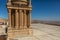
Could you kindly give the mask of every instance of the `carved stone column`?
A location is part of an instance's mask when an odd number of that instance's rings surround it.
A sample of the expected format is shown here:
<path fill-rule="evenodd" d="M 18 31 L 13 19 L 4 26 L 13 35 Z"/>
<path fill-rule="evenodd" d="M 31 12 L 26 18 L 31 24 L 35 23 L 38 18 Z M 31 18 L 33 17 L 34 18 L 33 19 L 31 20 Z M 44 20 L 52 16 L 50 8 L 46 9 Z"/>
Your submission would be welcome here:
<path fill-rule="evenodd" d="M 20 14 L 20 29 L 24 28 L 23 27 L 23 11 L 21 10 L 19 10 Z"/>
<path fill-rule="evenodd" d="M 22 30 L 24 28 L 23 25 L 23 17 L 24 11 L 22 9 L 22 14 L 21 12 L 22 16 L 21 20 L 22 18 Z"/>
<path fill-rule="evenodd" d="M 31 0 L 29 0 L 29 7 L 32 7 L 31 2 Z"/>
<path fill-rule="evenodd" d="M 8 23 L 10 24 L 8 24 L 11 29 L 11 9 L 7 10 L 9 11 L 9 16 Z"/>
<path fill-rule="evenodd" d="M 19 27 L 17 26 L 19 26 L 18 22 L 19 24 L 18 17 L 18 10 L 16 10 L 16 16 L 15 14 L 16 18 L 15 17 L 16 21 L 16 27 L 14 28 L 18 29 Z"/>
<path fill-rule="evenodd" d="M 30 1 L 30 7 L 31 5 L 31 0 Z"/>
<path fill-rule="evenodd" d="M 12 11 L 11 16 L 11 23 L 12 21 L 11 25 L 13 29 L 14 27 L 14 13 Z"/>
<path fill-rule="evenodd" d="M 6 5 L 11 5 L 11 0 L 8 0 L 8 4 Z"/>
<path fill-rule="evenodd" d="M 30 13 L 30 27 L 31 25 L 31 17 L 32 19 L 31 15 L 31 11 L 29 11 Z"/>
<path fill-rule="evenodd" d="M 24 10 L 24 28 L 27 28 L 27 19 L 26 10 Z"/>

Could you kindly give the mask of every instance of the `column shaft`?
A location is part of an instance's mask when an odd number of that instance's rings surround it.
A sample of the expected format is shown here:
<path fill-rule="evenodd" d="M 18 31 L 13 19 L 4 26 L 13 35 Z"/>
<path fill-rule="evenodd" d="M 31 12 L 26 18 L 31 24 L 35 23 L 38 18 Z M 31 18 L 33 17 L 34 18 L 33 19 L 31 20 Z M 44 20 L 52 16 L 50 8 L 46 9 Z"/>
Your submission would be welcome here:
<path fill-rule="evenodd" d="M 11 23 L 12 21 L 11 25 L 13 29 L 14 27 L 14 13 L 12 11 L 11 18 Z"/>
<path fill-rule="evenodd" d="M 9 21 L 8 19 L 9 23 L 8 21 L 10 29 L 11 27 L 11 9 L 7 10 L 9 11 Z"/>
<path fill-rule="evenodd" d="M 30 27 L 31 25 L 31 10 L 30 12 Z"/>
<path fill-rule="evenodd" d="M 24 28 L 23 27 L 23 14 L 22 10 L 18 11 L 20 12 L 20 29 Z"/>
<path fill-rule="evenodd" d="M 29 0 L 29 7 L 33 6 L 31 4 L 31 0 Z"/>
<path fill-rule="evenodd" d="M 11 0 L 8 0 L 8 5 L 11 5 Z"/>
<path fill-rule="evenodd" d="M 27 19 L 26 10 L 24 10 L 24 28 L 27 28 Z"/>
<path fill-rule="evenodd" d="M 18 29 L 19 28 L 18 25 L 19 27 L 18 21 L 19 23 L 18 18 L 18 10 L 16 10 L 16 14 L 15 17 L 16 15 L 15 21 L 16 19 L 16 27 L 14 28 Z"/>
<path fill-rule="evenodd" d="M 31 0 L 30 1 L 30 7 L 31 5 Z"/>

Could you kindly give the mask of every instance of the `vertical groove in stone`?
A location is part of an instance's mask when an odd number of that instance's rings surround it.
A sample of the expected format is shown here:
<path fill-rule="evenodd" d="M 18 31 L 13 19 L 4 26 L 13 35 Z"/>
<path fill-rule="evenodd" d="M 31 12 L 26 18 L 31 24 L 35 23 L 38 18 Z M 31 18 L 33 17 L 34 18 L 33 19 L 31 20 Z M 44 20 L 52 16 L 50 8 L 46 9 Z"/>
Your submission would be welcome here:
<path fill-rule="evenodd" d="M 31 24 L 31 15 L 30 11 L 28 11 L 27 18 L 27 27 L 29 28 Z"/>
<path fill-rule="evenodd" d="M 14 13 L 12 12 L 11 16 L 12 22 L 11 20 L 12 28 L 14 28 Z"/>
<path fill-rule="evenodd" d="M 28 11 L 27 18 L 27 26 L 29 29 L 29 24 L 30 22 L 29 17 L 29 13 Z"/>
<path fill-rule="evenodd" d="M 26 25 L 28 28 L 28 10 L 26 13 Z"/>
<path fill-rule="evenodd" d="M 18 15 L 19 19 L 18 17 L 19 25 L 18 24 L 19 28 L 20 30 L 20 13 L 18 9 Z"/>
<path fill-rule="evenodd" d="M 27 28 L 27 21 L 26 16 L 27 18 L 26 14 L 26 10 L 24 10 L 24 28 Z"/>
<path fill-rule="evenodd" d="M 23 29 L 25 25 L 25 13 L 23 9 Z"/>

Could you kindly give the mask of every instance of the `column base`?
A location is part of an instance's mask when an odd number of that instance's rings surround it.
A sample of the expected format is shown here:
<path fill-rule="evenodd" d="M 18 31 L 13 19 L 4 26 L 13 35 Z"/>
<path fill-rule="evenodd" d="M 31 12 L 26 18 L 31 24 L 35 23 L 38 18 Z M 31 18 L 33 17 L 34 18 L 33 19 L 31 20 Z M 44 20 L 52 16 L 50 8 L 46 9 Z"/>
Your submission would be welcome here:
<path fill-rule="evenodd" d="M 32 28 L 25 28 L 23 29 L 17 29 L 19 30 L 15 29 L 8 29 L 8 36 L 7 40 L 15 39 L 17 37 L 28 36 L 32 36 L 33 34 Z"/>

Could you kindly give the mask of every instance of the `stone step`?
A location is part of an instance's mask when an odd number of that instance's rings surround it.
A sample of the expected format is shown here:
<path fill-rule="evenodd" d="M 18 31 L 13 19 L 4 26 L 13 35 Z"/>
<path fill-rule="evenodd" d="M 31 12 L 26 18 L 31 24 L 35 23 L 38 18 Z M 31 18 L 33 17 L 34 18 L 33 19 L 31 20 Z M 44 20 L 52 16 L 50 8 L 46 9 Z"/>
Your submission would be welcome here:
<path fill-rule="evenodd" d="M 32 29 L 25 29 L 21 30 L 8 30 L 8 37 L 11 38 L 15 38 L 19 36 L 25 36 L 32 35 L 33 34 Z"/>

